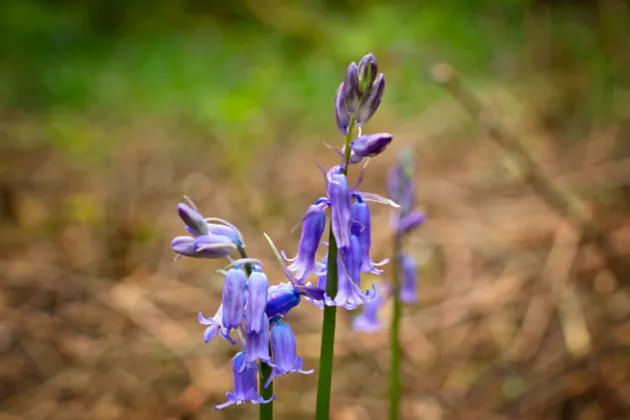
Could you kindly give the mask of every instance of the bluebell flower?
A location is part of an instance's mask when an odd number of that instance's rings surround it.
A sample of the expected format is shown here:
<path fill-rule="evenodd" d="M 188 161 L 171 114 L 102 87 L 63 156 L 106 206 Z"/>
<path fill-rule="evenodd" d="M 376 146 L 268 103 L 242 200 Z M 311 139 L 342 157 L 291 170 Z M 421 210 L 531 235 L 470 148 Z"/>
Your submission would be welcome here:
<path fill-rule="evenodd" d="M 282 283 L 278 285 L 271 286 L 268 291 L 267 303 L 265 311 L 268 317 L 286 314 L 300 303 L 301 295 L 299 291 L 290 283 Z"/>
<path fill-rule="evenodd" d="M 370 157 L 376 156 L 383 152 L 392 141 L 394 137 L 388 133 L 379 133 L 377 134 L 373 134 L 363 135 L 355 139 L 349 144 L 352 151 L 351 157 L 353 156 L 356 158 L 351 159 L 351 163 L 358 163 L 357 158 Z"/>
<path fill-rule="evenodd" d="M 353 319 L 353 328 L 358 331 L 370 333 L 380 331 L 382 328 L 382 324 L 379 318 L 379 311 L 383 303 L 383 290 L 384 286 L 380 285 L 376 290 L 374 298 L 370 300 L 363 305 L 363 310 L 361 314 Z"/>
<path fill-rule="evenodd" d="M 220 336 L 234 344 L 236 343 L 229 337 L 227 329 L 223 325 L 222 321 L 223 313 L 223 305 L 221 304 L 219 308 L 214 317 L 204 317 L 202 313 L 198 313 L 198 320 L 200 324 L 209 326 L 204 330 L 204 342 L 207 343 L 213 340 L 216 336 Z"/>
<path fill-rule="evenodd" d="M 297 372 L 303 374 L 310 374 L 315 370 L 303 371 L 303 360 L 297 354 L 296 343 L 296 339 L 291 327 L 280 318 L 275 318 L 271 320 L 271 343 L 273 351 L 273 362 L 274 366 L 271 375 L 268 380 L 264 385 L 265 389 L 269 385 L 274 378 L 288 373 Z"/>
<path fill-rule="evenodd" d="M 223 292 L 222 297 L 223 310 L 222 317 L 222 324 L 229 331 L 240 327 L 243 319 L 245 301 L 247 286 L 247 278 L 244 272 L 239 268 L 231 268 L 225 275 Z"/>
<path fill-rule="evenodd" d="M 359 239 L 355 235 L 351 235 L 351 247 L 339 250 L 337 262 L 338 266 L 338 290 L 336 295 L 333 299 L 326 294 L 325 301 L 326 305 L 331 306 L 341 306 L 348 310 L 352 310 L 372 299 L 375 293 L 375 284 L 364 293 L 360 286 L 361 251 Z"/>
<path fill-rule="evenodd" d="M 245 339 L 245 353 L 244 362 L 241 369 L 243 370 L 249 367 L 256 367 L 259 361 L 268 363 L 271 362 L 271 357 L 269 353 L 269 319 L 267 315 L 263 314 L 261 325 L 260 333 L 247 333 Z"/>
<path fill-rule="evenodd" d="M 298 281 L 290 270 L 285 266 L 283 258 L 275 245 L 269 236 L 265 233 L 264 235 L 271 247 L 289 283 L 279 285 L 277 289 L 273 290 L 270 288 L 267 308 L 266 312 L 271 315 L 275 315 L 270 309 L 284 306 L 288 307 L 287 311 L 299 303 L 299 298 L 303 296 L 312 302 L 316 302 L 323 301 L 325 297 L 325 291 L 316 286 L 311 285 L 311 283 L 306 283 Z"/>
<path fill-rule="evenodd" d="M 362 183 L 364 170 L 362 169 L 354 186 L 350 188 L 348 187 L 347 178 L 342 172 L 341 166 L 337 165 L 332 167 L 329 171 L 325 173 L 327 184 L 327 198 L 321 199 L 319 206 L 331 208 L 331 223 L 338 248 L 347 248 L 349 244 L 351 218 L 350 197 L 352 196 L 361 198 L 364 201 L 371 201 L 389 205 L 396 208 L 400 206 L 393 201 L 373 193 L 357 191 L 358 186 Z"/>
<path fill-rule="evenodd" d="M 331 209 L 331 222 L 333 233 L 337 243 L 338 249 L 347 248 L 349 244 L 352 224 L 350 196 L 358 197 L 362 200 L 376 202 L 389 205 L 393 207 L 400 207 L 396 203 L 391 200 L 369 192 L 359 192 L 357 189 L 363 178 L 363 168 L 356 183 L 352 188 L 348 187 L 347 177 L 343 174 L 341 166 L 335 165 L 327 172 L 320 167 L 326 178 L 327 196 L 319 199 L 315 205 L 310 206 L 305 215 L 304 219 L 314 212 L 319 212 L 328 207 Z"/>
<path fill-rule="evenodd" d="M 303 226 L 301 236 L 298 245 L 297 257 L 290 259 L 283 255 L 287 261 L 292 262 L 288 269 L 294 271 L 296 279 L 301 282 L 313 271 L 315 263 L 315 256 L 326 225 L 326 218 L 325 207 L 321 205 L 326 199 L 320 199 L 315 204 L 310 206 L 303 219 L 302 224 Z"/>
<path fill-rule="evenodd" d="M 247 367 L 243 370 L 244 360 L 244 353 L 240 351 L 232 360 L 232 369 L 234 377 L 234 392 L 227 392 L 226 396 L 229 400 L 225 403 L 214 406 L 216 411 L 234 404 L 238 405 L 249 402 L 255 404 L 264 404 L 273 400 L 275 395 L 266 401 L 259 393 L 258 388 L 257 367 Z"/>
<path fill-rule="evenodd" d="M 341 171 L 341 167 L 335 166 L 326 174 L 327 180 L 327 195 L 331 210 L 331 221 L 333 233 L 339 248 L 347 248 L 350 244 L 350 223 L 351 219 L 350 202 L 350 193 L 346 176 Z"/>
<path fill-rule="evenodd" d="M 400 300 L 405 303 L 412 304 L 417 302 L 417 267 L 414 259 L 406 255 L 401 256 L 402 280 L 400 291 Z"/>
<path fill-rule="evenodd" d="M 377 274 L 381 274 L 382 270 L 378 269 L 377 267 L 385 264 L 390 260 L 386 259 L 378 263 L 373 262 L 370 255 L 371 247 L 371 217 L 369 207 L 360 196 L 355 196 L 357 201 L 351 206 L 351 218 L 352 220 L 351 233 L 356 236 L 359 240 L 361 252 L 361 259 L 360 268 L 362 272 Z"/>
<path fill-rule="evenodd" d="M 266 275 L 255 267 L 247 280 L 247 302 L 245 306 L 245 333 L 260 333 L 262 328 L 262 324 L 268 299 L 268 295 L 269 283 Z"/>

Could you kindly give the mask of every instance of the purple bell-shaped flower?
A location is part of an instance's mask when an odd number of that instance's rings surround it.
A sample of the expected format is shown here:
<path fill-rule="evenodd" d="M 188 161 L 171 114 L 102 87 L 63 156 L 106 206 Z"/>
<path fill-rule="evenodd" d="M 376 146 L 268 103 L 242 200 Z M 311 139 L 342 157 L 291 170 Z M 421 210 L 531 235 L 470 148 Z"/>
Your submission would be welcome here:
<path fill-rule="evenodd" d="M 351 235 L 351 247 L 339 250 L 337 262 L 338 266 L 338 289 L 337 294 L 333 299 L 326 294 L 325 304 L 329 306 L 341 306 L 346 309 L 351 310 L 365 303 L 373 298 L 375 293 L 375 286 L 363 293 L 360 285 L 361 252 L 359 239 L 355 235 Z"/>
<path fill-rule="evenodd" d="M 227 392 L 226 395 L 228 402 L 214 406 L 216 411 L 234 404 L 238 405 L 249 402 L 255 404 L 263 404 L 268 403 L 274 399 L 275 395 L 266 400 L 259 394 L 258 388 L 257 367 L 248 367 L 243 368 L 245 356 L 243 352 L 239 352 L 232 360 L 232 369 L 234 377 L 234 387 L 233 392 Z"/>
<path fill-rule="evenodd" d="M 245 333 L 260 333 L 262 329 L 263 318 L 267 304 L 269 286 L 267 276 L 256 268 L 255 268 L 247 280 L 247 302 L 245 306 Z"/>
<path fill-rule="evenodd" d="M 379 275 L 383 271 L 377 268 L 390 261 L 386 259 L 378 263 L 373 262 L 370 255 L 371 245 L 371 219 L 370 210 L 368 204 L 364 202 L 360 196 L 356 196 L 357 201 L 352 205 L 351 210 L 352 225 L 351 228 L 352 235 L 356 236 L 359 240 L 361 253 L 360 271 Z"/>
<path fill-rule="evenodd" d="M 223 311 L 222 316 L 222 325 L 229 330 L 241 327 L 243 317 L 247 286 L 247 278 L 244 272 L 239 268 L 233 268 L 228 270 L 225 276 L 222 298 Z"/>
<path fill-rule="evenodd" d="M 303 360 L 297 355 L 296 344 L 296 339 L 291 327 L 280 318 L 274 318 L 271 322 L 271 341 L 273 352 L 273 368 L 272 373 L 265 385 L 265 389 L 273 379 L 282 375 L 294 372 L 305 374 L 310 374 L 315 370 L 303 371 Z"/>
<path fill-rule="evenodd" d="M 293 263 L 287 268 L 295 272 L 295 277 L 300 283 L 313 271 L 315 263 L 315 257 L 326 223 L 326 212 L 321 200 L 318 200 L 315 204 L 309 207 L 304 218 L 303 223 L 302 231 L 298 246 L 298 252 L 296 257 L 291 259 L 286 260 Z"/>

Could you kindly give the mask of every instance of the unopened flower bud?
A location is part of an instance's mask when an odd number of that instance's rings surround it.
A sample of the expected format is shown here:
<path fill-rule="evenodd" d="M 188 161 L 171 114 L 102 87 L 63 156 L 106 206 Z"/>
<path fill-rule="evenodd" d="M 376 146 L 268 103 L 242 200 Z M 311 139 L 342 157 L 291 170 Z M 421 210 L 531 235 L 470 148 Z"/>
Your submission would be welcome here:
<path fill-rule="evenodd" d="M 391 142 L 393 140 L 393 136 L 388 133 L 380 133 L 378 134 L 365 135 L 357 138 L 350 143 L 350 147 L 356 156 L 365 157 L 373 157 L 383 152 Z"/>
<path fill-rule="evenodd" d="M 374 82 L 377 76 L 378 66 L 376 58 L 370 53 L 369 53 L 363 57 L 359 63 L 358 68 L 358 73 L 359 87 L 362 92 L 366 92 Z"/>
<path fill-rule="evenodd" d="M 361 93 L 359 89 L 358 70 L 357 64 L 353 62 L 348 67 L 343 84 L 343 94 L 345 107 L 348 113 L 353 114 L 356 112 L 361 100 Z"/>
<path fill-rule="evenodd" d="M 380 73 L 367 94 L 362 100 L 362 101 L 358 109 L 356 119 L 358 127 L 366 124 L 377 110 L 381 102 L 385 86 L 385 79 L 383 74 Z"/>

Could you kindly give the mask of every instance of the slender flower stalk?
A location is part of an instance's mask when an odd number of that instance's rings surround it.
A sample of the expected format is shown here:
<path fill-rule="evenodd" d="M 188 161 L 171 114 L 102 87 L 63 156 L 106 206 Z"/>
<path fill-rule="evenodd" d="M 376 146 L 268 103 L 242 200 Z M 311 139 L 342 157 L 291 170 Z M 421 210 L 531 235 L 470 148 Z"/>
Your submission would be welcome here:
<path fill-rule="evenodd" d="M 389 180 L 390 195 L 401 204 L 401 208 L 394 209 L 392 220 L 393 239 L 392 294 L 394 301 L 390 332 L 391 364 L 390 369 L 389 420 L 398 420 L 400 415 L 401 391 L 402 386 L 401 375 L 401 359 L 400 326 L 403 303 L 411 304 L 416 302 L 417 289 L 416 268 L 415 261 L 409 256 L 403 254 L 403 247 L 405 237 L 424 222 L 425 216 L 423 212 L 412 211 L 415 198 L 412 178 L 413 164 L 410 150 L 405 150 L 401 155 L 399 161 L 390 173 Z"/>
<path fill-rule="evenodd" d="M 334 353 L 334 347 L 336 323 L 336 306 L 324 306 L 322 337 L 320 352 L 319 371 L 317 391 L 316 412 L 316 420 L 326 420 L 329 418 L 330 406 L 330 399 L 332 383 L 332 376 Z M 331 222 L 329 234 L 327 260 L 326 289 L 326 293 L 332 300 L 336 297 L 338 289 L 338 270 L 337 257 L 338 249 L 332 224 Z M 345 150 L 343 175 L 347 175 L 350 158 L 350 149 L 349 145 L 351 141 L 356 119 L 352 118 L 349 124 L 345 142 Z"/>
<path fill-rule="evenodd" d="M 351 310 L 360 305 L 368 305 L 378 297 L 375 288 L 363 292 L 360 283 L 361 272 L 378 272 L 370 257 L 370 214 L 364 201 L 385 203 L 397 207 L 394 202 L 371 193 L 358 193 L 355 187 L 348 187 L 347 178 L 349 165 L 360 163 L 363 159 L 376 156 L 384 151 L 394 138 L 390 134 L 362 135 L 361 130 L 380 105 L 385 85 L 385 77 L 379 72 L 376 60 L 371 53 L 363 57 L 358 66 L 354 62 L 349 65 L 344 79 L 337 91 L 334 102 L 335 118 L 338 130 L 345 136 L 345 142 L 339 153 L 344 164 L 340 167 L 336 166 L 326 173 L 328 198 L 319 204 L 331 206 L 331 218 L 327 257 L 318 265 L 322 268 L 317 273 L 319 286 L 326 289 L 324 302 L 318 302 L 324 309 L 315 420 L 329 420 L 337 305 Z M 363 173 L 362 168 L 357 185 L 362 181 Z M 352 197 L 357 200 L 353 207 L 351 203 Z M 362 226 L 357 230 L 356 225 Z"/>

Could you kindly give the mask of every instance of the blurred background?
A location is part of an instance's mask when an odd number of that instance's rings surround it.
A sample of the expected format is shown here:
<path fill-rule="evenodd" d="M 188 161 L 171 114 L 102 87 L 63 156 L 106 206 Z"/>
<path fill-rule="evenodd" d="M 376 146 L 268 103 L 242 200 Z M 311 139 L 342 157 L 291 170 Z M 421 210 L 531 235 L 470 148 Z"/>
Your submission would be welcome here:
<path fill-rule="evenodd" d="M 251 419 L 258 413 L 252 405 L 212 411 L 231 387 L 230 359 L 235 350 L 223 341 L 204 345 L 196 313 L 214 314 L 221 296 L 220 262 L 173 260 L 170 238 L 185 231 L 174 210 L 184 193 L 193 199 L 205 215 L 225 218 L 242 228 L 251 255 L 261 259 L 273 285 L 284 280 L 261 233 L 266 231 L 289 255 L 295 252 L 299 232 L 291 233 L 306 207 L 323 194 L 324 181 L 315 161 L 329 167 L 338 160 L 322 143 L 342 144 L 334 122 L 332 100 L 348 63 L 374 52 L 388 81 L 384 102 L 367 129 L 394 133 L 394 145 L 369 164 L 363 189 L 386 195 L 386 173 L 402 147 L 412 146 L 418 159 L 417 188 L 419 206 L 428 212 L 429 220 L 406 244 L 420 266 L 420 305 L 404 309 L 404 419 L 630 419 L 630 214 L 630 6 L 623 0 L 344 1 L 238 0 L 228 2 L 157 0 L 149 5 L 118 0 L 2 0 L 0 8 L 0 419 Z M 335 420 L 383 419 L 387 413 L 388 333 L 362 334 L 351 331 L 352 312 L 339 314 L 333 401 Z M 290 375 L 277 380 L 277 420 L 313 418 L 316 376 Z M 321 312 L 305 303 L 289 315 L 307 369 L 317 367 Z M 391 244 L 387 208 L 374 206 L 374 258 L 388 258 Z M 568 212 L 544 194 L 545 189 L 562 193 L 572 205 Z M 464 110 L 471 97 L 483 103 L 484 111 Z M 391 307 L 386 304 L 381 317 L 387 323 Z"/>

